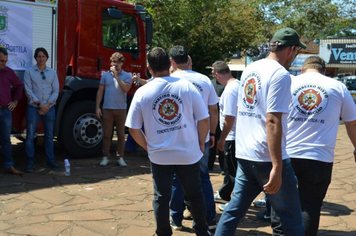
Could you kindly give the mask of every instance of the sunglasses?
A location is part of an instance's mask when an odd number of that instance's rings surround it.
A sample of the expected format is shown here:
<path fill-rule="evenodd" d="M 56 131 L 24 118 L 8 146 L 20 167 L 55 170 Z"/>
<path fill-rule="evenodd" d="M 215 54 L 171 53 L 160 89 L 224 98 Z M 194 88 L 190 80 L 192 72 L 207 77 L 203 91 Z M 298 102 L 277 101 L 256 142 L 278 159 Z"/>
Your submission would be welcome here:
<path fill-rule="evenodd" d="M 40 73 L 42 77 L 43 80 L 47 79 L 46 78 L 43 71 L 40 72 Z"/>

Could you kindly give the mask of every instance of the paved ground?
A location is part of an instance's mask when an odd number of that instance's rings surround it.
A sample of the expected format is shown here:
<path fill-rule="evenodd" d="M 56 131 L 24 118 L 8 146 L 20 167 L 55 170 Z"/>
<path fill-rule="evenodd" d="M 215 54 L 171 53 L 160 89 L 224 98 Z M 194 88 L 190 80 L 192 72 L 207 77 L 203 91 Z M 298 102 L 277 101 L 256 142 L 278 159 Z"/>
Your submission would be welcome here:
<path fill-rule="evenodd" d="M 79 236 L 96 236 L 102 235 L 109 236 L 120 235 L 139 236 L 154 235 L 155 225 L 151 203 L 152 199 L 152 183 L 146 154 L 141 150 L 134 154 L 127 154 L 125 159 L 128 165 L 125 169 L 112 163 L 105 168 L 98 165 L 100 158 L 86 159 L 70 159 L 71 167 L 71 177 L 64 177 L 64 171 L 54 172 L 44 168 L 45 162 L 43 146 L 36 149 L 38 156 L 34 173 L 16 176 L 0 172 L 0 236 L 10 235 Z M 333 179 L 323 205 L 319 235 L 338 236 L 356 236 L 356 231 L 356 177 L 355 164 L 352 154 L 353 148 L 347 137 L 344 125 L 340 125 L 337 143 Z M 244 220 L 240 223 L 235 235 L 271 235 L 271 230 L 268 223 L 259 221 L 256 217 L 256 213 L 264 210 L 251 206 Z M 13 139 L 16 168 L 25 169 L 24 144 Z M 214 190 L 218 190 L 224 178 L 218 172 L 219 168 L 216 164 L 215 170 L 211 172 L 211 179 Z M 195 235 L 191 230 L 192 221 L 184 220 L 184 231 L 174 231 L 174 235 Z M 66 156 L 56 144 L 56 158 L 61 165 Z M 217 219 L 222 213 L 217 209 Z M 2 162 L 0 168 L 4 168 Z"/>

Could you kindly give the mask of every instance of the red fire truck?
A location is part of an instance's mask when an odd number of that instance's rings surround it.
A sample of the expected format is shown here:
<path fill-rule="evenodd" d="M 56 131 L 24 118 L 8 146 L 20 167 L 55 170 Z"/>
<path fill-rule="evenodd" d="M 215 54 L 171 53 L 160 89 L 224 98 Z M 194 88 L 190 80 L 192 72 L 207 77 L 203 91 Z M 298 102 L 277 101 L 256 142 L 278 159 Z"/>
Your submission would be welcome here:
<path fill-rule="evenodd" d="M 134 5 L 118 0 L 1 0 L 0 5 L 0 11 L 5 12 L 0 17 L 7 24 L 6 16 L 10 13 L 8 9 L 15 6 L 30 8 L 32 13 L 32 59 L 35 48 L 40 47 L 45 47 L 51 56 L 46 65 L 55 69 L 58 75 L 60 87 L 60 93 L 56 106 L 56 114 L 55 135 L 62 147 L 70 155 L 76 157 L 85 157 L 99 155 L 101 151 L 101 143 L 103 132 L 101 121 L 95 117 L 95 98 L 101 75 L 110 68 L 110 57 L 113 53 L 118 51 L 124 55 L 125 61 L 124 70 L 146 79 L 147 64 L 146 60 L 147 50 L 146 46 L 151 44 L 153 32 L 152 25 L 152 19 L 149 13 L 140 5 Z M 26 111 L 26 96 L 25 96 L 13 113 L 13 133 L 23 134 L 26 127 L 25 115 Z M 9 59 L 18 49 L 2 41 L 2 45 L 9 50 Z M 22 81 L 25 70 L 14 70 Z M 133 85 L 127 96 L 132 96 L 137 87 Z M 41 123 L 38 128 L 38 133 L 41 134 Z M 13 29 L 7 28 L 8 32 Z M 31 63 L 35 64 L 34 58 Z M 18 24 L 22 24 L 19 19 Z"/>

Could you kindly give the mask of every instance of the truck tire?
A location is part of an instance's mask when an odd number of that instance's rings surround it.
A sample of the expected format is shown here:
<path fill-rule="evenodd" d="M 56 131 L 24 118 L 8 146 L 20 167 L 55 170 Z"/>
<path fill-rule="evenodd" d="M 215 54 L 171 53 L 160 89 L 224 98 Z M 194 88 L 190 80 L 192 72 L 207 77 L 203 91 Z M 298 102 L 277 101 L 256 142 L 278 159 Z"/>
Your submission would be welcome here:
<path fill-rule="evenodd" d="M 96 118 L 95 111 L 95 101 L 81 101 L 73 104 L 67 107 L 63 113 L 59 135 L 59 140 L 63 148 L 72 156 L 78 158 L 99 156 L 101 154 L 102 148 L 101 142 L 103 137 L 103 128 L 100 120 Z"/>

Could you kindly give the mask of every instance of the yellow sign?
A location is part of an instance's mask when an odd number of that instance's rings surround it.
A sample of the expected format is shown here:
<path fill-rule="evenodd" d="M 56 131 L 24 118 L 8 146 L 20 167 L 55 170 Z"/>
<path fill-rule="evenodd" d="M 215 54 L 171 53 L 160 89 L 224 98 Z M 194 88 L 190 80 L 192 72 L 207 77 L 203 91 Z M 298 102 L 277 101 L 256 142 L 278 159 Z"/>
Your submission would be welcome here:
<path fill-rule="evenodd" d="M 57 4 L 57 0 L 36 0 L 36 2 L 45 3 L 56 5 Z"/>

